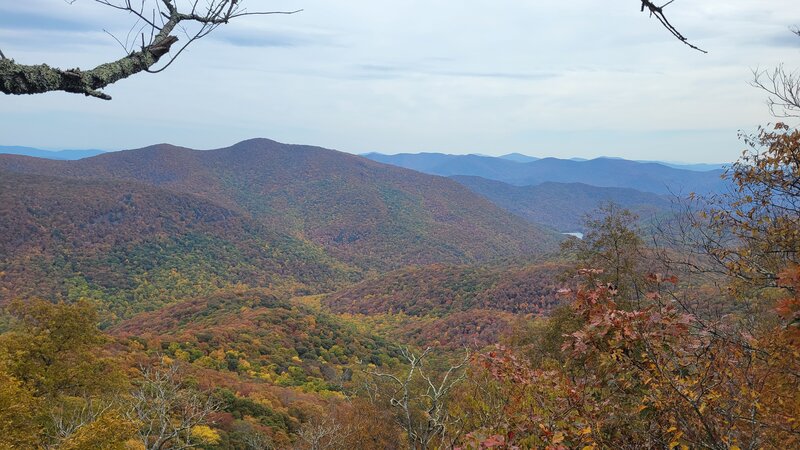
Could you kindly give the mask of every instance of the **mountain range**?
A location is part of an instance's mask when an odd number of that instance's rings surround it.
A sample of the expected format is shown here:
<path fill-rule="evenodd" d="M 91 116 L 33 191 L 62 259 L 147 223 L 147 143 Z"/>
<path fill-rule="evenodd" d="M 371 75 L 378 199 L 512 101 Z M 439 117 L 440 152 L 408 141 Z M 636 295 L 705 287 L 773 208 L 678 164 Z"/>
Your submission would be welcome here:
<path fill-rule="evenodd" d="M 530 186 L 548 182 L 571 183 L 582 183 L 593 186 L 627 188 L 659 194 L 713 193 L 725 189 L 725 184 L 721 177 L 724 172 L 720 169 L 702 171 L 673 167 L 662 163 L 642 162 L 613 158 L 600 158 L 589 160 L 572 160 L 553 158 L 532 159 L 523 155 L 514 154 L 497 157 L 473 155 L 450 155 L 438 153 L 428 153 L 387 155 L 376 153 L 369 153 L 364 156 L 370 159 L 431 174 L 446 176 L 462 175 L 475 176 L 519 186 Z"/>
<path fill-rule="evenodd" d="M 107 152 L 106 150 L 90 149 L 46 150 L 31 147 L 15 146 L 4 146 L 0 145 L 0 154 L 11 154 L 38 157 L 40 158 L 62 160 L 76 160 L 98 155 Z M 722 170 L 730 164 L 715 164 L 699 163 L 693 164 L 666 162 L 665 161 L 637 160 L 633 162 L 646 163 L 654 163 L 682 170 L 699 171 L 705 171 Z M 520 163 L 526 163 L 536 161 L 543 158 L 526 155 L 519 153 L 509 153 L 498 157 L 494 157 L 485 155 L 465 155 L 507 160 Z M 587 159 L 581 158 L 569 158 L 568 161 L 587 161 Z M 435 153 L 423 153 L 419 155 L 431 155 L 454 156 Z M 364 154 L 369 158 L 369 155 L 381 155 L 380 153 Z M 603 159 L 613 159 L 624 160 L 621 158 L 610 158 L 606 157 Z M 382 155 L 385 156 L 396 156 L 394 155 Z"/>
<path fill-rule="evenodd" d="M 529 261 L 554 250 L 562 239 L 558 232 L 582 232 L 585 215 L 610 200 L 648 219 L 669 213 L 671 202 L 665 194 L 625 187 L 603 187 L 604 180 L 639 186 L 678 179 L 704 186 L 714 186 L 719 171 L 693 172 L 655 164 L 609 159 L 574 161 L 547 158 L 524 162 L 524 155 L 497 157 L 432 154 L 363 157 L 318 147 L 284 144 L 266 139 L 253 139 L 220 149 L 203 151 L 163 144 L 132 150 L 105 153 L 76 160 L 56 160 L 17 155 L 0 155 L 0 225 L 6 231 L 0 238 L 0 296 L 102 297 L 111 312 L 121 318 L 195 296 L 237 286 L 267 288 L 284 297 L 327 292 L 390 271 L 433 264 L 483 265 L 501 261 Z M 582 174 L 586 182 L 546 181 L 525 185 L 495 179 L 576 179 Z M 382 159 L 449 177 L 428 174 L 371 160 Z M 618 175 L 593 173 L 604 164 L 609 171 L 624 170 Z M 577 167 L 577 176 L 556 168 Z"/>
<path fill-rule="evenodd" d="M 61 160 L 75 160 L 98 155 L 106 151 L 94 149 L 70 150 L 44 150 L 30 147 L 14 146 L 0 146 L 0 154 L 8 154 L 30 156 L 41 158 Z"/>
<path fill-rule="evenodd" d="M 0 155 L 0 194 L 4 234 L 0 235 L 4 296 L 26 293 L 82 296 L 94 293 L 115 298 L 116 312 L 125 314 L 157 306 L 159 296 L 178 299 L 190 296 L 181 289 L 205 287 L 209 290 L 243 283 L 255 287 L 276 287 L 291 295 L 327 291 L 341 281 L 413 264 L 485 262 L 505 258 L 527 258 L 554 250 L 561 239 L 557 233 L 513 215 L 453 180 L 374 162 L 358 156 L 316 147 L 283 144 L 258 138 L 217 150 L 201 151 L 164 144 L 133 150 L 107 153 L 74 161 L 48 160 L 24 156 Z"/>

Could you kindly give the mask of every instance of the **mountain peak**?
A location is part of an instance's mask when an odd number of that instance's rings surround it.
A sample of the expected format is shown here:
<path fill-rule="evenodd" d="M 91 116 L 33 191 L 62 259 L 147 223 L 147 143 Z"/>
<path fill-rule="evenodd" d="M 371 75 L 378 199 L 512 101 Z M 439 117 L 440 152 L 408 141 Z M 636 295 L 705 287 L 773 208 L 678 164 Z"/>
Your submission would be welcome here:
<path fill-rule="evenodd" d="M 116 152 L 69 163 L 43 160 L 15 161 L 0 158 L 0 168 L 19 173 L 81 178 L 100 178 L 142 183 L 178 193 L 195 195 L 255 220 L 268 227 L 307 240 L 340 261 L 364 268 L 385 269 L 410 264 L 441 262 L 466 263 L 533 254 L 554 249 L 559 237 L 505 211 L 452 180 L 373 162 L 359 156 L 313 146 L 283 144 L 269 139 L 250 139 L 222 149 L 202 151 L 168 145 L 158 145 L 136 150 Z"/>
<path fill-rule="evenodd" d="M 499 156 L 499 158 L 522 163 L 530 162 L 538 160 L 539 158 L 515 152 L 516 153 L 510 153 L 505 155 Z"/>

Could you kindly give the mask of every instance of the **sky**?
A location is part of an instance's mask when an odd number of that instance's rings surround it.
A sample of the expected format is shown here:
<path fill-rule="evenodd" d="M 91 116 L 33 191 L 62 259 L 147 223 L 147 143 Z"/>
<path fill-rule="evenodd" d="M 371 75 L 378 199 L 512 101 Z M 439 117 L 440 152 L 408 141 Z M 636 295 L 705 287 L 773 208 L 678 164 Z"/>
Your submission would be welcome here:
<path fill-rule="evenodd" d="M 666 8 L 670 20 L 687 38 L 710 53 L 702 55 L 677 41 L 654 20 L 639 11 L 639 0 L 598 1 L 594 0 L 403 0 L 243 0 L 250 11 L 304 9 L 297 14 L 244 17 L 230 23 L 189 47 L 172 66 L 158 74 L 139 74 L 107 87 L 111 102 L 67 93 L 0 97 L 0 144 L 55 149 L 73 148 L 128 149 L 164 142 L 200 149 L 221 148 L 249 138 L 264 137 L 288 143 L 317 145 L 353 153 L 445 152 L 496 155 L 517 152 L 534 156 L 581 157 L 613 156 L 631 159 L 691 162 L 727 162 L 735 160 L 744 148 L 737 135 L 774 120 L 769 114 L 764 93 L 748 85 L 754 69 L 768 69 L 784 62 L 789 69 L 800 68 L 800 39 L 789 32 L 789 27 L 800 24 L 800 11 L 795 0 L 677 0 Z M 89 0 L 0 1 L 0 51 L 20 63 L 89 68 L 125 55 L 111 34 L 124 42 L 134 18 Z"/>

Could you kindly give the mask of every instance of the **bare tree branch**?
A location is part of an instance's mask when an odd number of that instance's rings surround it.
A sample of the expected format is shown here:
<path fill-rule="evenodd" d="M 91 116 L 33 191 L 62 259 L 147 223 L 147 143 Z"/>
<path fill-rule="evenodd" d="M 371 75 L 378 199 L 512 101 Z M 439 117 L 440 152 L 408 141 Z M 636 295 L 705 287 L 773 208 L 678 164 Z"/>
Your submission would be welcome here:
<path fill-rule="evenodd" d="M 771 71 L 765 70 L 754 70 L 751 85 L 761 89 L 768 93 L 768 98 L 767 103 L 772 114 L 777 117 L 800 117 L 800 73 L 796 72 L 787 72 L 782 64 Z M 794 33 L 800 35 L 800 31 L 791 31 Z"/>
<path fill-rule="evenodd" d="M 305 443 L 308 450 L 325 450 L 337 448 L 341 448 L 343 442 L 351 433 L 350 427 L 340 424 L 333 415 L 320 418 L 315 418 L 303 424 L 297 432 L 298 437 Z"/>
<path fill-rule="evenodd" d="M 675 1 L 671 0 L 659 7 L 649 0 L 641 0 L 641 11 L 644 12 L 645 10 L 649 11 L 650 16 L 656 18 L 662 25 L 665 28 L 675 37 L 686 45 L 693 49 L 704 53 L 708 52 L 690 43 L 687 38 L 682 35 L 668 20 L 664 12 L 664 8 Z"/>
<path fill-rule="evenodd" d="M 195 447 L 196 443 L 191 433 L 193 427 L 206 422 L 210 414 L 219 410 L 221 404 L 210 396 L 199 393 L 185 387 L 180 379 L 180 367 L 174 363 L 164 367 L 145 366 L 140 368 L 141 378 L 136 388 L 131 394 L 130 406 L 126 414 L 129 420 L 143 425 L 138 432 L 139 438 L 147 450 L 159 450 L 166 448 L 177 450 Z"/>
<path fill-rule="evenodd" d="M 407 348 L 400 348 L 400 354 L 407 364 L 407 373 L 403 376 L 397 376 L 393 374 L 373 371 L 368 373 L 378 379 L 387 380 L 395 389 L 389 396 L 389 404 L 398 410 L 399 416 L 397 422 L 405 430 L 410 448 L 428 448 L 435 439 L 444 437 L 453 421 L 447 408 L 451 390 L 466 378 L 464 369 L 471 357 L 467 348 L 463 360 L 447 369 L 439 382 L 426 373 L 424 366 L 432 349 L 428 347 L 418 356 Z"/>
<path fill-rule="evenodd" d="M 72 436 L 81 428 L 90 425 L 107 412 L 117 405 L 112 401 L 96 401 L 91 398 L 86 398 L 77 409 L 61 408 L 50 413 L 51 427 L 47 432 L 49 439 L 53 442 L 60 442 L 65 440 Z"/>
<path fill-rule="evenodd" d="M 100 65 L 90 70 L 53 68 L 45 64 L 35 65 L 24 65 L 7 58 L 0 51 L 0 92 L 13 95 L 36 94 L 54 91 L 61 91 L 81 94 L 110 101 L 111 96 L 99 90 L 120 80 L 141 72 L 157 73 L 169 67 L 188 45 L 206 36 L 220 26 L 240 17 L 254 15 L 293 14 L 300 11 L 278 11 L 250 12 L 242 7 L 243 0 L 210 0 L 201 9 L 197 1 L 193 2 L 190 12 L 180 12 L 176 0 L 93 0 L 98 4 L 130 14 L 136 18 L 124 42 L 115 36 L 114 38 L 126 51 L 126 55 L 118 60 Z M 186 25 L 194 26 L 194 32 L 187 33 L 187 42 L 173 53 L 173 45 L 180 40 L 174 33 L 177 27 L 181 30 Z M 138 35 L 142 38 L 140 48 L 134 49 Z M 158 68 L 154 67 L 166 56 L 166 63 Z"/>

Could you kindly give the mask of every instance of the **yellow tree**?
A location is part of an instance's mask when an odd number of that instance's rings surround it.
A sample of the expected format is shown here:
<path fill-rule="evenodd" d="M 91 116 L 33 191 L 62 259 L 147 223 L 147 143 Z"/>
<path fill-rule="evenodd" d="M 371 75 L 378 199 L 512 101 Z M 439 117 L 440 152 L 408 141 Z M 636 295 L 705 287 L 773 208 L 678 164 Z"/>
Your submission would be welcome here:
<path fill-rule="evenodd" d="M 66 449 L 119 448 L 133 432 L 132 424 L 123 418 L 113 399 L 122 387 L 122 376 L 109 358 L 101 357 L 105 337 L 97 327 L 97 315 L 92 305 L 83 301 L 75 304 L 55 303 L 34 299 L 27 302 L 15 301 L 7 308 L 12 318 L 10 330 L 0 336 L 0 403 L 10 405 L 0 409 L 0 448 L 54 447 Z"/>

